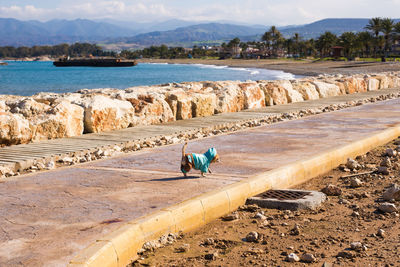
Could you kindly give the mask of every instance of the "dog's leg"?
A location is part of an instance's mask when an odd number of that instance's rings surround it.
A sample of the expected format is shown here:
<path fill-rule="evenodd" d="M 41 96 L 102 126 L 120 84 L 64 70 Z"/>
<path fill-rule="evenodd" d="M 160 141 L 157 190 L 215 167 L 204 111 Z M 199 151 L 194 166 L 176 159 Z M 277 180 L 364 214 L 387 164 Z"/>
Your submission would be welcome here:
<path fill-rule="evenodd" d="M 206 177 L 206 174 L 203 172 L 201 172 L 201 176 L 204 177 Z"/>
<path fill-rule="evenodd" d="M 187 177 L 187 173 L 183 173 L 185 178 Z"/>
<path fill-rule="evenodd" d="M 211 175 L 212 172 L 210 168 L 208 168 L 208 171 Z"/>

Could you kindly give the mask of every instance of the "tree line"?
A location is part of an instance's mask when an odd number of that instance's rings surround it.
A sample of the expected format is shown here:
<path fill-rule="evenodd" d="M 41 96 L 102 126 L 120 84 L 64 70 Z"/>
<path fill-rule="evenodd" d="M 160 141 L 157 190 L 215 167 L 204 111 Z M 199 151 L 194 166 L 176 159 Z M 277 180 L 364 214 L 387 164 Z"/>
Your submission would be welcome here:
<path fill-rule="evenodd" d="M 299 34 L 295 33 L 293 37 L 285 39 L 276 27 L 272 26 L 262 37 L 263 44 L 272 56 L 277 56 L 278 49 L 285 49 L 288 54 L 294 54 L 300 56 L 314 56 L 325 57 L 330 55 L 331 48 L 335 46 L 343 47 L 344 56 L 350 59 L 356 57 L 386 57 L 390 55 L 391 49 L 394 42 L 400 40 L 400 22 L 396 23 L 390 18 L 378 18 L 371 18 L 365 27 L 365 31 L 356 33 L 352 32 L 345 32 L 338 36 L 328 31 L 321 35 L 316 39 L 302 40 Z"/>
<path fill-rule="evenodd" d="M 11 46 L 0 47 L 0 58 L 18 58 L 29 57 L 50 56 L 57 57 L 64 56 L 68 55 L 73 57 L 90 55 L 97 56 L 114 56 L 117 54 L 115 52 L 105 51 L 99 46 L 94 44 L 86 43 L 76 43 L 71 45 L 67 44 L 63 44 L 52 46 L 40 46 L 26 47 L 24 46 L 16 48 Z"/>

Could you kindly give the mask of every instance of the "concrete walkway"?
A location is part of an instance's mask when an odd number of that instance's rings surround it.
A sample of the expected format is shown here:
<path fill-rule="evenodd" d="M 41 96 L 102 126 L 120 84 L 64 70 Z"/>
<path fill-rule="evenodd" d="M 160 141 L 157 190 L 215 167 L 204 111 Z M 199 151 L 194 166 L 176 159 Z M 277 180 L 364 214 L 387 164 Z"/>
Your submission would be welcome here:
<path fill-rule="evenodd" d="M 20 168 L 24 169 L 31 166 L 34 160 L 43 159 L 56 159 L 68 156 L 68 153 L 80 152 L 84 152 L 108 146 L 112 147 L 121 144 L 131 142 L 184 132 L 200 130 L 204 127 L 209 127 L 263 118 L 274 115 L 278 113 L 293 112 L 308 108 L 318 108 L 325 107 L 332 104 L 339 104 L 354 100 L 355 101 L 392 93 L 396 93 L 400 92 L 400 88 L 395 89 L 383 89 L 383 90 L 326 98 L 310 101 L 301 102 L 284 105 L 271 106 L 259 109 L 247 110 L 241 112 L 221 114 L 209 117 L 203 117 L 177 121 L 160 125 L 140 126 L 115 131 L 90 134 L 69 138 L 51 140 L 34 143 L 13 146 L 0 148 L 0 166 L 6 166 L 10 167 L 16 171 Z"/>
<path fill-rule="evenodd" d="M 166 146 L 128 154 L 120 157 L 39 173 L 22 176 L 0 183 L 0 266 L 65 266 L 78 253 L 92 242 L 117 228 L 128 221 L 198 195 L 273 169 L 361 139 L 400 123 L 400 98 L 313 116 L 302 119 L 285 122 L 194 141 L 189 144 L 188 151 L 204 152 L 208 147 L 216 147 L 223 161 L 211 167 L 215 173 L 201 179 L 195 171 L 185 180 L 179 172 L 181 145 Z"/>

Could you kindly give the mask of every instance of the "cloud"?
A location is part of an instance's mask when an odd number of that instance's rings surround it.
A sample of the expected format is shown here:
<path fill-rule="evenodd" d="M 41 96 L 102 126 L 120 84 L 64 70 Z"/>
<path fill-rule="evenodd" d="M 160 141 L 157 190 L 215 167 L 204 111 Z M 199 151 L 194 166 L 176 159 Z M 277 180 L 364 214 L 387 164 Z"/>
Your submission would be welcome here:
<path fill-rule="evenodd" d="M 173 14 L 169 12 L 167 8 L 162 4 L 156 3 L 152 3 L 148 1 L 137 1 L 133 4 L 127 4 L 123 1 L 87 1 L 85 2 L 71 3 L 52 8 L 39 8 L 32 5 L 20 6 L 13 5 L 8 7 L 0 7 L 0 17 L 11 17 L 23 20 L 36 19 L 43 21 L 58 18 L 68 19 L 85 18 L 90 19 L 111 18 L 123 20 L 151 20 L 155 18 L 172 17 Z"/>
<path fill-rule="evenodd" d="M 9 2 L 9 6 L 0 6 L 0 17 L 12 17 L 23 20 L 36 19 L 44 21 L 56 18 L 72 19 L 79 18 L 95 19 L 108 18 L 139 22 L 158 21 L 171 18 L 188 20 L 209 21 L 226 20 L 269 25 L 283 25 L 308 23 L 322 18 L 347 17 L 361 17 L 366 18 L 379 16 L 395 18 L 399 16 L 397 11 L 400 7 L 400 0 L 382 0 L 377 4 L 376 0 L 318 0 L 236 0 L 200 0 L 196 1 L 178 0 L 99 0 L 61 0 L 56 2 L 51 0 L 39 0 L 34 2 L 37 4 L 15 5 L 15 1 L 5 0 L 0 3 Z M 17 3 L 29 2 L 26 0 L 21 0 Z"/>

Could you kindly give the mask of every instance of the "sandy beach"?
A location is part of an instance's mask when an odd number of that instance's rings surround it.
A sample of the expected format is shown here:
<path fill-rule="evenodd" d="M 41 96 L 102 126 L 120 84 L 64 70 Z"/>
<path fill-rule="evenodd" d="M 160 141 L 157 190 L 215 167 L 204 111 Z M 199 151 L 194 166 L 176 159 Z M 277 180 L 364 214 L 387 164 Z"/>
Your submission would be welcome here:
<path fill-rule="evenodd" d="M 250 59 L 252 60 L 234 59 L 219 60 L 211 59 L 140 59 L 138 63 L 158 63 L 181 64 L 203 64 L 234 67 L 257 68 L 280 70 L 298 75 L 313 76 L 321 74 L 345 74 L 374 73 L 390 71 L 400 71 L 400 62 L 363 62 L 351 61 L 347 62 L 341 61 L 326 61 L 314 62 L 310 60 L 286 60 L 264 59 L 258 60 Z"/>

